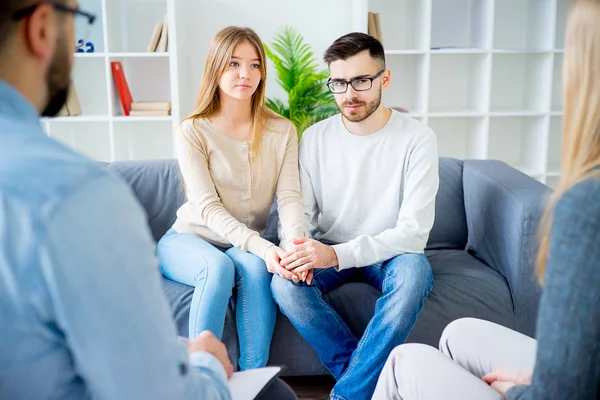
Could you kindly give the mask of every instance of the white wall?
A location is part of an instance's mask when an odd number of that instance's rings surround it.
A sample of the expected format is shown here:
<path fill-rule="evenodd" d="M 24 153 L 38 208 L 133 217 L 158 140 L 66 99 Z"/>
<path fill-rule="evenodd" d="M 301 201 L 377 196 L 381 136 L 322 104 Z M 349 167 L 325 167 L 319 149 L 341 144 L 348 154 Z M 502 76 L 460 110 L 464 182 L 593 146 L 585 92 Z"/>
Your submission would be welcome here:
<path fill-rule="evenodd" d="M 247 26 L 255 30 L 265 43 L 270 44 L 273 37 L 283 25 L 293 25 L 312 47 L 320 64 L 325 68 L 325 64 L 321 62 L 323 53 L 336 38 L 366 24 L 361 20 L 366 18 L 366 10 L 360 11 L 356 5 L 362 2 L 355 0 L 303 0 L 297 1 L 283 0 L 176 0 L 176 19 L 178 50 L 181 112 L 182 117 L 189 115 L 193 109 L 200 84 L 209 43 L 218 30 L 229 25 Z M 268 64 L 267 97 L 278 97 L 285 101 L 285 92 L 277 85 L 275 70 Z"/>

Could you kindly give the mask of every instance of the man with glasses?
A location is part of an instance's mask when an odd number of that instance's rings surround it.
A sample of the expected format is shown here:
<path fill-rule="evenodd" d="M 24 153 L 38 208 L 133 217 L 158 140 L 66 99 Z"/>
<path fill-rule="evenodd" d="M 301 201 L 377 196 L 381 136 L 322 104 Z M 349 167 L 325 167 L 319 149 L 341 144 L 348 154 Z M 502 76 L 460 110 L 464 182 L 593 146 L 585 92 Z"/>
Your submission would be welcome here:
<path fill-rule="evenodd" d="M 74 0 L 47 2 L 19 0 L 2 0 L 0 8 L 0 399 L 231 399 L 226 380 L 234 372 L 224 345 L 207 331 L 185 344 L 178 340 L 168 304 L 162 290 L 155 248 L 143 210 L 126 185 L 93 162 L 66 148 L 43 134 L 38 115 L 55 116 L 66 101 L 74 48 L 74 17 L 84 17 L 91 25 L 95 17 L 79 9 Z M 296 399 L 295 395 L 280 381 L 275 381 L 266 391 L 263 398 Z"/>
<path fill-rule="evenodd" d="M 273 276 L 272 292 L 282 311 L 306 340 L 315 348 L 320 359 L 337 381 L 331 393 L 331 399 L 370 399 L 385 361 L 394 347 L 404 342 L 413 326 L 433 283 L 432 269 L 423 253 L 434 219 L 435 198 L 438 190 L 438 154 L 435 134 L 426 126 L 406 115 L 381 105 L 382 92 L 389 88 L 391 77 L 385 66 L 384 49 L 378 40 L 363 33 L 351 33 L 336 40 L 324 54 L 331 76 L 327 84 L 335 99 L 341 113 L 314 125 L 303 133 L 300 148 L 300 166 L 307 227 L 313 239 L 296 239 L 287 247 L 288 255 L 280 264 L 297 273 L 307 274 L 305 282 L 292 282 Z M 323 295 L 348 282 L 366 282 L 383 292 L 376 304 L 374 314 L 361 338 L 357 337 L 348 325 L 325 299 Z"/>

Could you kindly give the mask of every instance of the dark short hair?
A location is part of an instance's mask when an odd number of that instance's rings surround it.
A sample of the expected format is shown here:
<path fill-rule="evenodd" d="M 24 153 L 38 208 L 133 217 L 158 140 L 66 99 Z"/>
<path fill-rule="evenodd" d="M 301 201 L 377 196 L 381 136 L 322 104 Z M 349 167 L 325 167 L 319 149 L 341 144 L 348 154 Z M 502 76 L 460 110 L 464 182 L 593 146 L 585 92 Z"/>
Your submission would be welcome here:
<path fill-rule="evenodd" d="M 18 25 L 18 21 L 15 21 L 11 18 L 16 11 L 38 4 L 52 3 L 49 1 L 39 0 L 0 0 L 0 51 L 4 50 L 6 44 L 12 36 L 15 30 Z M 54 0 L 51 2 L 58 3 L 65 4 L 67 0 Z"/>
<path fill-rule="evenodd" d="M 385 68 L 385 55 L 383 46 L 381 42 L 375 38 L 367 34 L 359 32 L 352 32 L 337 39 L 324 53 L 324 60 L 329 66 L 331 62 L 339 60 L 345 60 L 353 56 L 366 50 L 368 50 L 371 57 L 376 60 L 381 62 L 383 68 Z"/>

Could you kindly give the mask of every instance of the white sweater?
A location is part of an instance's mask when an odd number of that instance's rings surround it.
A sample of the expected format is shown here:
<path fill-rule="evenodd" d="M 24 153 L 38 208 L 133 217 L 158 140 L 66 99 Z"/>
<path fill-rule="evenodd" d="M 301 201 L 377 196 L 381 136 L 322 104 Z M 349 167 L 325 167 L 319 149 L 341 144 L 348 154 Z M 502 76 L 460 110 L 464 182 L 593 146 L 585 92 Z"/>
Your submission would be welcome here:
<path fill-rule="evenodd" d="M 306 130 L 303 134 L 300 146 L 300 169 L 307 227 L 311 235 L 316 239 L 333 245 L 339 262 L 338 269 L 368 266 L 407 253 L 423 253 L 434 221 L 435 201 L 439 183 L 437 142 L 434 132 L 424 124 L 404 114 L 393 110 L 389 120 L 382 129 L 368 136 L 353 135 L 345 127 L 339 114 L 318 123 Z"/>

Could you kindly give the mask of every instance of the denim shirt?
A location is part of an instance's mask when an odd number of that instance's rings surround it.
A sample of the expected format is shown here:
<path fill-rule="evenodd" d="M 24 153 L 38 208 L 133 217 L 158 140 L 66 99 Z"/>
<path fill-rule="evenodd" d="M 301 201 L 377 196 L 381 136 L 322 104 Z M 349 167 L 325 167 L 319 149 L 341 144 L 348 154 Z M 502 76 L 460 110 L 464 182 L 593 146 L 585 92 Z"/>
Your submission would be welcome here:
<path fill-rule="evenodd" d="M 225 372 L 218 359 L 209 353 L 199 352 L 188 355 L 186 346 L 178 340 L 168 304 L 162 291 L 155 248 L 143 210 L 127 186 L 100 166 L 46 136 L 40 126 L 38 113 L 22 95 L 4 82 L 0 80 L 0 399 L 216 399 L 230 399 Z M 85 128 L 77 134 L 86 135 Z"/>

